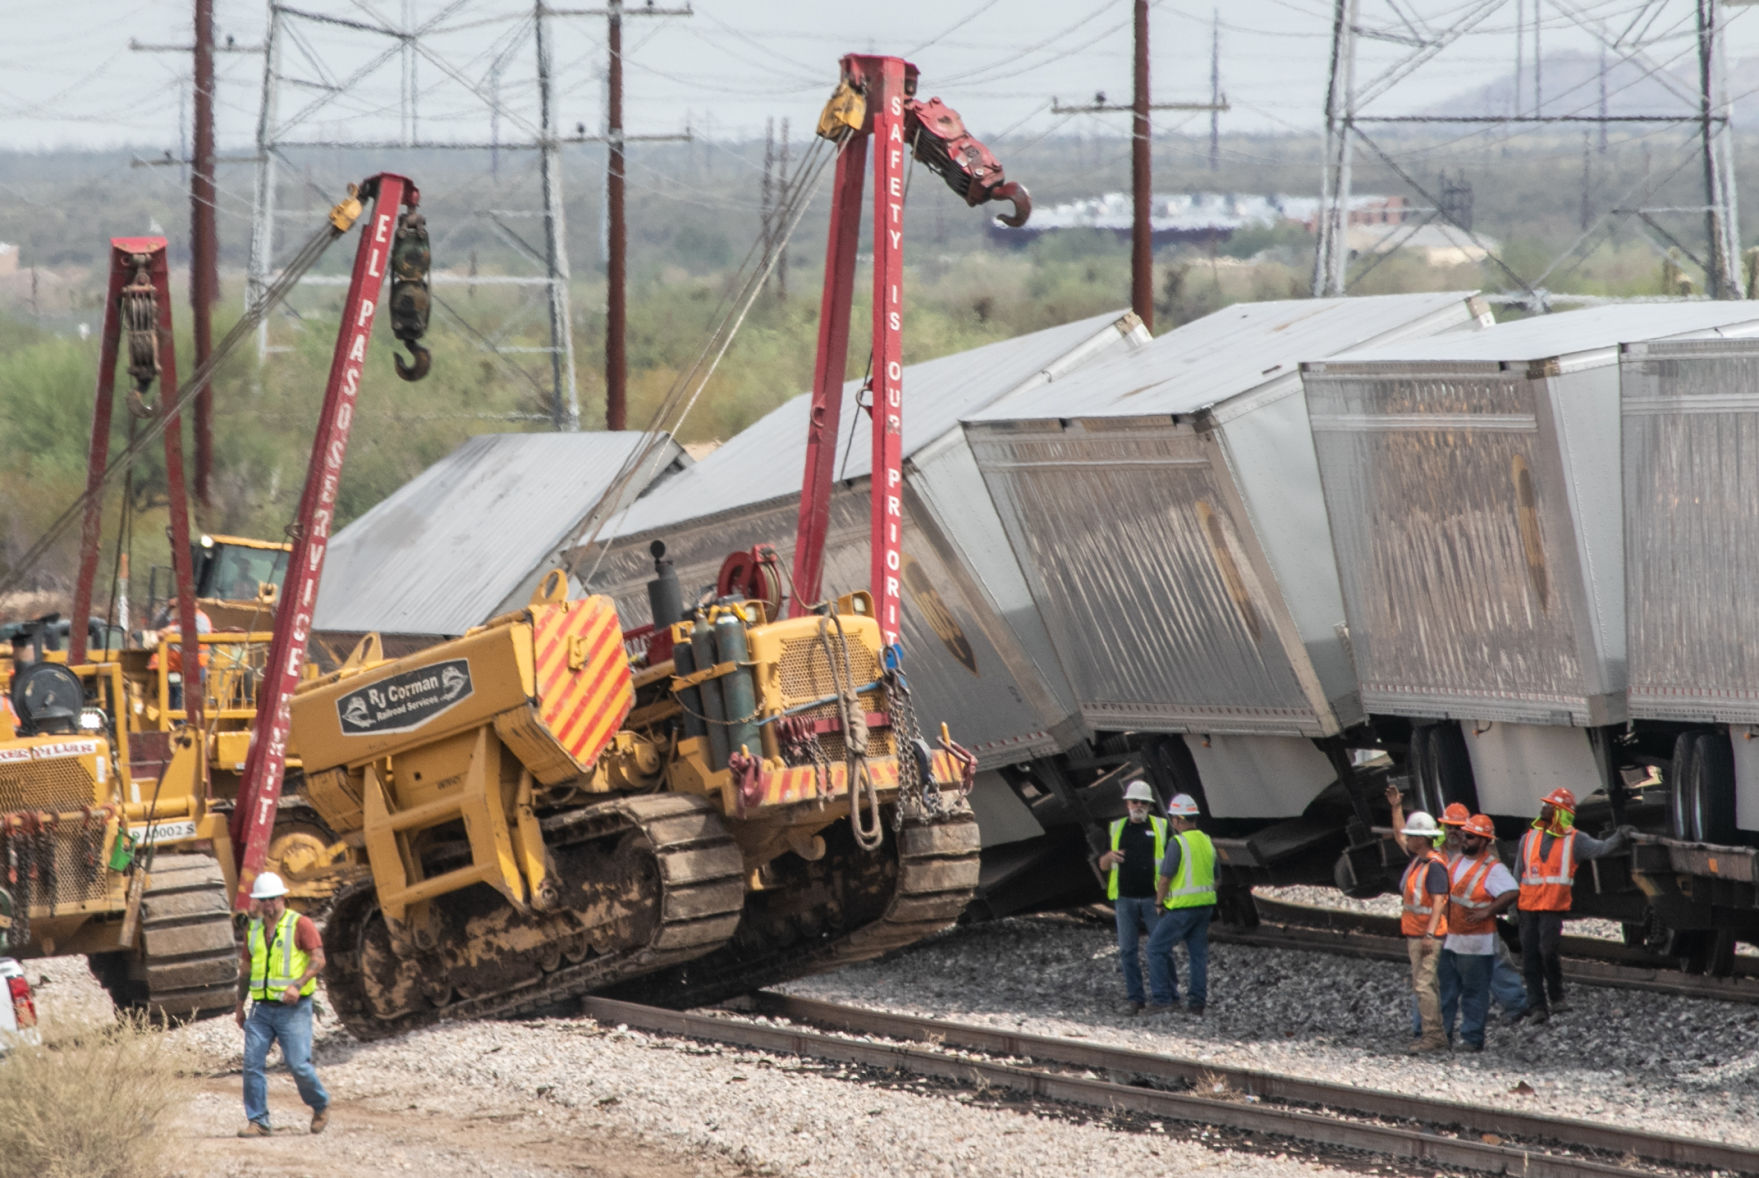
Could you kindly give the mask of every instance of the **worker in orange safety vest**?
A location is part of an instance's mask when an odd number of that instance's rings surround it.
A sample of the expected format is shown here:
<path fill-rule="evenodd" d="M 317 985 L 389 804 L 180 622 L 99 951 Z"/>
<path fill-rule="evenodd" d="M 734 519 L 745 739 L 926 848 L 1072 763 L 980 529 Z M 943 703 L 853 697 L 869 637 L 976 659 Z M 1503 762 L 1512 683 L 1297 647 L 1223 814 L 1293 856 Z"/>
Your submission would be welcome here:
<path fill-rule="evenodd" d="M 1493 1005 L 1501 1007 L 1509 1023 L 1517 1022 L 1526 1016 L 1528 1005 L 1522 974 L 1500 935 L 1495 943 L 1490 987 Z M 1459 802 L 1448 803 L 1437 822 L 1446 835 L 1439 847 L 1450 866 L 1460 857 L 1463 839 L 1461 829 L 1472 817 L 1468 808 Z M 1397 785 L 1389 783 L 1386 794 L 1392 813 L 1393 829 L 1400 829 L 1404 822 L 1401 795 Z M 1411 1015 L 1413 1039 L 1421 1035 L 1422 1023 L 1419 1008 L 1414 998 Z M 1445 988 L 1441 995 L 1445 1006 L 1448 992 Z"/>
<path fill-rule="evenodd" d="M 160 618 L 158 640 L 168 644 L 165 665 L 169 676 L 174 676 L 168 686 L 168 704 L 174 711 L 183 707 L 183 649 L 181 641 L 181 626 L 175 615 L 168 610 Z M 213 633 L 214 628 L 210 617 L 199 606 L 195 609 L 197 636 Z M 198 667 L 204 676 L 210 660 L 209 648 L 205 645 L 198 645 L 197 654 Z M 158 670 L 159 657 L 156 651 L 149 660 L 149 669 Z"/>
<path fill-rule="evenodd" d="M 1632 828 L 1622 826 L 1610 839 L 1596 839 L 1574 829 L 1576 799 L 1570 790 L 1559 787 L 1543 798 L 1538 817 L 1521 839 L 1516 859 L 1519 882 L 1518 916 L 1525 986 L 1528 999 L 1528 1017 L 1535 1023 L 1546 1023 L 1552 1013 L 1566 1011 L 1559 950 L 1563 922 L 1572 905 L 1574 876 L 1579 863 L 1618 851 L 1628 843 Z"/>
<path fill-rule="evenodd" d="M 1446 930 L 1446 916 L 1450 892 L 1450 880 L 1446 856 L 1435 846 L 1439 831 L 1432 816 L 1417 810 L 1407 817 L 1400 832 L 1411 858 L 1399 886 L 1402 902 L 1401 929 L 1407 943 L 1414 996 L 1418 1005 L 1421 1035 L 1409 1048 L 1412 1054 L 1444 1050 L 1447 1046 L 1442 1022 L 1438 983 L 1439 956 Z"/>
<path fill-rule="evenodd" d="M 1451 883 L 1446 935 L 1438 965 L 1443 1025 L 1452 1043 L 1456 1010 L 1460 1016 L 1459 1033 L 1465 1050 L 1482 1051 L 1490 1002 L 1490 983 L 1495 956 L 1496 916 L 1516 904 L 1519 894 L 1518 884 L 1495 852 L 1495 829 L 1488 815 L 1475 814 L 1462 827 L 1463 851 L 1450 870 Z"/>

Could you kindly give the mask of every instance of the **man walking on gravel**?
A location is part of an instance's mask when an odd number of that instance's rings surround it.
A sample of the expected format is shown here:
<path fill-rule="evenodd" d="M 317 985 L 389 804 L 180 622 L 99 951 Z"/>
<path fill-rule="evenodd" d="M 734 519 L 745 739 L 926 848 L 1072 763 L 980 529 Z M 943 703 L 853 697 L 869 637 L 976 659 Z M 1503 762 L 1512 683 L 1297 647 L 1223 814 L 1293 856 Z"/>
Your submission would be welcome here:
<path fill-rule="evenodd" d="M 270 1047 L 278 1040 L 302 1100 L 312 1109 L 310 1133 L 321 1133 L 327 1124 L 329 1099 L 312 1062 L 313 995 L 326 958 L 315 923 L 287 907 L 285 885 L 276 873 L 264 872 L 256 878 L 251 892 L 253 911 L 242 956 L 246 972 L 241 980 L 235 1019 L 245 1033 L 243 1094 L 247 1123 L 239 1137 L 264 1137 L 272 1135 L 267 1098 L 266 1063 Z M 247 1018 L 246 999 L 254 1000 Z"/>
<path fill-rule="evenodd" d="M 1145 1012 L 1151 1014 L 1167 1013 L 1178 1006 L 1178 983 L 1173 951 L 1179 943 L 1186 944 L 1190 970 L 1189 1013 L 1201 1016 L 1206 1008 L 1208 932 L 1216 903 L 1214 846 L 1208 836 L 1194 826 L 1200 810 L 1192 797 L 1180 793 L 1169 802 L 1168 811 L 1175 834 L 1167 845 L 1156 882 L 1156 901 L 1164 909 L 1150 937 L 1148 946 L 1151 1001 Z"/>
<path fill-rule="evenodd" d="M 1522 837 L 1516 859 L 1519 881 L 1518 918 L 1529 1019 L 1538 1024 L 1548 1021 L 1551 1011 L 1566 1011 L 1561 968 L 1560 943 L 1564 918 L 1572 906 L 1574 876 L 1578 863 L 1614 852 L 1626 846 L 1631 831 L 1624 827 L 1604 841 L 1573 830 L 1575 801 L 1572 791 L 1559 787 L 1543 799 L 1538 818 Z"/>
<path fill-rule="evenodd" d="M 1434 846 L 1439 831 L 1433 818 L 1420 810 L 1408 815 L 1400 832 L 1411 859 L 1399 886 L 1403 904 L 1401 921 L 1408 948 L 1412 982 L 1422 1030 L 1421 1036 L 1409 1049 L 1413 1054 L 1443 1050 L 1448 1046 L 1443 1028 L 1438 983 L 1438 964 L 1444 936 L 1451 884 L 1446 856 Z"/>
<path fill-rule="evenodd" d="M 1156 797 L 1146 780 L 1129 782 L 1124 794 L 1129 817 L 1114 821 L 1110 827 L 1110 849 L 1099 858 L 1100 869 L 1108 871 L 1107 895 L 1114 907 L 1116 932 L 1126 996 L 1120 1012 L 1131 1016 L 1143 1011 L 1145 999 L 1139 952 L 1141 936 L 1154 932 L 1160 911 L 1155 895 L 1155 870 L 1164 855 L 1168 828 L 1166 819 L 1153 815 Z"/>
<path fill-rule="evenodd" d="M 1482 1051 L 1490 1001 L 1490 979 L 1495 958 L 1496 916 L 1514 905 L 1520 892 L 1514 878 L 1495 853 L 1495 828 L 1487 815 L 1476 814 L 1462 827 L 1463 841 L 1462 854 L 1452 867 L 1446 934 L 1438 966 L 1441 993 L 1442 1021 L 1450 1044 L 1453 1039 L 1456 1009 L 1460 1014 L 1459 1032 L 1465 1051 Z"/>

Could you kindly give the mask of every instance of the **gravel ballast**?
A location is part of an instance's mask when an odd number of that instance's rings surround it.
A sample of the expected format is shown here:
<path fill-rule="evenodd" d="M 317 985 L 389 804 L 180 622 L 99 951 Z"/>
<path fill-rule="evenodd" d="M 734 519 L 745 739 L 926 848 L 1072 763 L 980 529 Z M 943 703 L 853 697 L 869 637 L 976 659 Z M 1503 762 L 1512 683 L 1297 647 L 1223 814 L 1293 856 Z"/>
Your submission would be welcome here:
<path fill-rule="evenodd" d="M 1123 995 L 1110 924 L 1067 918 L 1018 918 L 949 932 L 892 960 L 855 966 L 783 987 L 800 996 L 1051 1035 L 1065 1035 L 1289 1075 L 1599 1121 L 1630 1128 L 1759 1147 L 1759 1099 L 1752 1084 L 1759 1071 L 1759 1007 L 1576 985 L 1569 990 L 1570 1009 L 1542 1027 L 1491 1020 L 1485 1052 L 1408 1057 L 1408 970 L 1402 963 L 1306 952 L 1211 944 L 1208 1011 L 1205 1016 L 1127 1017 L 1114 1012 Z"/>
<path fill-rule="evenodd" d="M 1237 1142 L 1216 1135 L 1213 1145 L 1186 1137 L 1191 1131 L 1118 1131 L 1096 1110 L 997 1103 L 952 1089 L 902 1084 L 850 1068 L 639 1033 L 583 1019 L 446 1024 L 387 1041 L 360 1044 L 320 1009 L 315 1036 L 314 1058 L 333 1099 L 333 1126 L 322 1138 L 309 1138 L 302 1157 L 319 1173 L 326 1160 L 357 1162 L 374 1148 L 366 1113 L 402 1108 L 438 1127 L 475 1122 L 465 1141 L 387 1150 L 384 1170 L 449 1175 L 622 1174 L 593 1151 L 597 1135 L 619 1133 L 703 1162 L 703 1169 L 670 1169 L 676 1174 L 829 1175 L 950 1175 L 1012 1178 L 1024 1174 L 1219 1172 L 1282 1178 L 1350 1173 L 1291 1154 L 1237 1148 Z M 26 963 L 48 1017 L 63 1024 L 108 1017 L 107 1001 L 77 958 Z M 496 1145 L 497 1125 L 509 1107 L 517 1108 L 523 1130 L 548 1127 L 560 1138 L 578 1141 L 580 1164 L 550 1169 L 513 1164 Z M 214 1072 L 237 1077 L 242 1065 L 241 1033 L 230 1019 L 214 1019 L 176 1030 Z M 278 1125 L 301 1126 L 305 1114 L 277 1057 L 271 1069 L 271 1107 Z M 205 1098 L 199 1134 L 229 1136 L 243 1121 L 237 1105 Z"/>

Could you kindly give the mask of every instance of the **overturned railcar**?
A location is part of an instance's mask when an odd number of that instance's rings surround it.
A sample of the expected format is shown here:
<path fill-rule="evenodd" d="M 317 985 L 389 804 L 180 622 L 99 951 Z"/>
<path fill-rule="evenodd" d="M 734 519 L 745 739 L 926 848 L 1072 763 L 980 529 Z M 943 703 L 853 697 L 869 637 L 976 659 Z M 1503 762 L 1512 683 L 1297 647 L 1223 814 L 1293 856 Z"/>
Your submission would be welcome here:
<path fill-rule="evenodd" d="M 1059 753 L 1086 740 L 1088 734 L 1031 596 L 1024 586 L 957 424 L 961 415 L 1007 394 L 1058 382 L 1108 354 L 1139 348 L 1149 339 L 1135 316 L 1119 311 L 911 366 L 904 370 L 903 647 L 916 712 L 931 731 L 942 722 L 977 756 L 981 771 L 971 799 L 986 838 L 985 896 L 1006 896 L 1008 910 L 1085 897 L 1067 891 L 1091 886 L 1085 831 L 1068 797 L 1004 772 L 1018 762 Z M 803 396 L 788 402 L 611 520 L 603 547 L 575 562 L 595 590 L 614 596 L 627 626 L 651 616 L 645 586 L 655 571 L 651 544 L 662 543 L 684 589 L 687 604 L 715 595 L 728 556 L 771 544 L 778 558 L 763 576 L 780 578 L 791 565 L 811 398 Z M 871 458 L 866 446 L 840 453 L 824 556 L 824 592 L 830 596 L 867 587 L 870 570 L 866 488 Z M 852 423 L 860 412 L 861 381 L 845 384 L 843 418 Z M 1035 875 L 1029 868 L 1048 859 L 1073 864 L 1073 873 Z"/>
<path fill-rule="evenodd" d="M 1733 939 L 1759 940 L 1759 738 L 1759 540 L 1759 340 L 1713 331 L 1674 339 L 1626 344 L 1620 360 L 1629 711 L 1633 738 L 1649 762 L 1661 767 L 1664 839 L 1639 845 L 1632 859 L 1664 927 L 1687 935 L 1686 951 L 1705 955 L 1711 968 L 1727 965 Z"/>
<path fill-rule="evenodd" d="M 1055 384 L 1002 399 L 966 419 L 965 432 L 1010 543 L 1076 695 L 1081 717 L 1106 747 L 1134 749 L 1168 788 L 1197 796 L 1235 883 L 1328 877 L 1350 820 L 1366 840 L 1368 809 L 1356 791 L 1335 787 L 1354 761 L 1349 733 L 1364 719 L 1343 624 L 1344 611 L 1299 376 L 1300 363 L 1360 345 L 1481 329 L 1491 321 L 1484 306 L 1465 292 L 1241 304 L 1183 326 L 1136 353 L 1114 357 Z"/>
<path fill-rule="evenodd" d="M 1627 786 L 1653 758 L 1629 722 L 1626 615 L 1626 530 L 1621 482 L 1620 347 L 1690 333 L 1746 334 L 1759 329 L 1753 306 L 1723 303 L 1600 307 L 1505 324 L 1485 333 L 1361 350 L 1303 366 L 1307 402 L 1363 705 L 1372 722 L 1410 724 L 1410 766 L 1419 799 L 1433 812 L 1456 800 L 1493 816 L 1511 836 L 1534 814 L 1541 796 L 1560 785 L 1592 798 L 1577 815 L 1584 828 L 1646 816 Z M 1637 924 L 1649 913 L 1619 861 L 1586 866 L 1576 905 Z"/>

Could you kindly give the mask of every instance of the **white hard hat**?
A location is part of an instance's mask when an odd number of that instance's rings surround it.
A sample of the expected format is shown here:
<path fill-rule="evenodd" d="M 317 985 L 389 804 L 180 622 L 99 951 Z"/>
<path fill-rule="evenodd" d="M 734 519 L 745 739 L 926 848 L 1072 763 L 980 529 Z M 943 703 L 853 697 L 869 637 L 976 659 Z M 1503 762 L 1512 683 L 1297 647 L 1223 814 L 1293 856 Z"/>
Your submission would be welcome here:
<path fill-rule="evenodd" d="M 1138 779 L 1129 783 L 1125 790 L 1124 797 L 1126 801 L 1136 801 L 1153 803 L 1157 800 L 1150 786 L 1145 780 Z"/>
<path fill-rule="evenodd" d="M 1173 797 L 1167 806 L 1169 815 L 1185 817 L 1197 817 L 1200 813 L 1197 803 L 1191 796 L 1181 793 Z"/>
<path fill-rule="evenodd" d="M 1421 811 L 1413 811 L 1406 818 L 1405 827 L 1401 830 L 1400 835 L 1431 838 L 1440 832 L 1436 822 L 1428 813 Z"/>
<path fill-rule="evenodd" d="M 289 891 L 277 873 L 264 871 L 255 878 L 250 897 L 254 900 L 263 900 L 285 896 Z"/>

